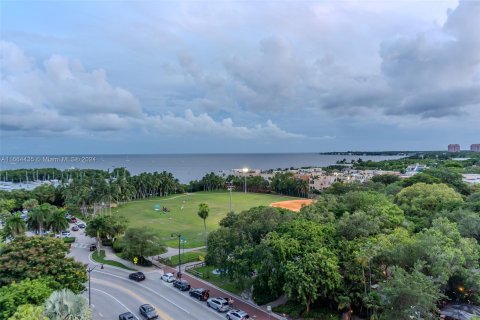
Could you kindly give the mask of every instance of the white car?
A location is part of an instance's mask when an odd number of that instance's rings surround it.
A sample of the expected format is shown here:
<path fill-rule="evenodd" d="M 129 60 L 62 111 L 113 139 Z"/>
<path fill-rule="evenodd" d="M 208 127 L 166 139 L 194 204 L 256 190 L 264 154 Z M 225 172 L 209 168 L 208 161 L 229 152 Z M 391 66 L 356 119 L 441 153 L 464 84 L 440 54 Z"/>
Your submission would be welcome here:
<path fill-rule="evenodd" d="M 228 301 L 222 298 L 211 298 L 207 300 L 207 306 L 218 311 L 219 312 L 225 312 L 229 310 L 230 308 Z"/>
<path fill-rule="evenodd" d="M 249 315 L 245 312 L 241 310 L 232 310 L 228 312 L 227 311 L 226 318 L 229 320 L 243 320 L 250 319 Z"/>
<path fill-rule="evenodd" d="M 63 237 L 70 237 L 71 233 L 67 230 L 63 230 L 65 231 L 61 231 L 63 232 L 61 233 Z"/>
<path fill-rule="evenodd" d="M 165 281 L 169 283 L 174 282 L 176 280 L 175 276 L 171 273 L 165 273 L 161 276 L 161 280 Z"/>

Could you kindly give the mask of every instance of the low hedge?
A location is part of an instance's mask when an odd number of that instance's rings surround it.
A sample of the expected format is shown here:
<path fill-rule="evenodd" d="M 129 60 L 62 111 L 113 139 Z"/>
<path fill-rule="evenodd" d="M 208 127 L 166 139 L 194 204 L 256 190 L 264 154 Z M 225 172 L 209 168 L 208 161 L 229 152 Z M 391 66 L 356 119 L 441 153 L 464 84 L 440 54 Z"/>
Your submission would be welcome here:
<path fill-rule="evenodd" d="M 76 238 L 74 237 L 67 237 L 63 238 L 64 243 L 74 243 Z"/>

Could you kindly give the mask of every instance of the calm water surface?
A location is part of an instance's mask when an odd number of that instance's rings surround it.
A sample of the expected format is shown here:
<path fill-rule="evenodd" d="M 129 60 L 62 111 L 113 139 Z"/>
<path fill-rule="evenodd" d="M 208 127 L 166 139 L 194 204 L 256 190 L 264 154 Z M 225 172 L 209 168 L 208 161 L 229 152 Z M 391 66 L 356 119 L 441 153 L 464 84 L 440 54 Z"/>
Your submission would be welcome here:
<path fill-rule="evenodd" d="M 144 172 L 167 171 L 173 173 L 181 182 L 186 183 L 191 180 L 200 178 L 205 174 L 209 172 L 219 173 L 221 171 L 246 167 L 253 169 L 268 169 L 315 166 L 326 166 L 335 164 L 337 160 L 347 159 L 347 161 L 360 158 L 365 161 L 370 160 L 376 161 L 401 158 L 397 156 L 355 156 L 333 155 L 321 155 L 317 153 L 287 153 L 282 154 L 208 154 L 136 155 L 64 155 L 44 156 L 40 155 L 32 156 L 0 156 L 0 170 L 27 168 L 56 168 L 60 169 L 77 168 L 87 168 L 109 170 L 119 167 L 125 167 L 134 175 Z"/>

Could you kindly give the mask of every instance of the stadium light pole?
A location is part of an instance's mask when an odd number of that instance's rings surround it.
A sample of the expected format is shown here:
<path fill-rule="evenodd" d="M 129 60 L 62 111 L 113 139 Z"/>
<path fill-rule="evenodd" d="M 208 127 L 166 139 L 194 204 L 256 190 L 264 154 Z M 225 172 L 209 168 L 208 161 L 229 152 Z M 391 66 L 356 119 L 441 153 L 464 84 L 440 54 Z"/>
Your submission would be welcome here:
<path fill-rule="evenodd" d="M 233 185 L 231 183 L 228 185 L 228 189 L 230 193 L 230 212 L 232 212 L 232 193 Z"/>
<path fill-rule="evenodd" d="M 249 170 L 247 167 L 244 167 L 242 171 L 243 171 L 244 175 L 244 192 L 246 195 L 247 191 L 247 174 Z"/>

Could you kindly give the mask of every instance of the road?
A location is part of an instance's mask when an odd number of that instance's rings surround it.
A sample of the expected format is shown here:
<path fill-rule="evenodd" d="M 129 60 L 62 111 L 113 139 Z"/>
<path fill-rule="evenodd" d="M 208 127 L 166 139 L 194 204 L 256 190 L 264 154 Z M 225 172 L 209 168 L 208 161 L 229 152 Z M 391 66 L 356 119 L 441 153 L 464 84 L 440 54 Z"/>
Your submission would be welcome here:
<path fill-rule="evenodd" d="M 160 320 L 188 320 L 225 319 L 225 314 L 220 314 L 206 306 L 205 302 L 201 302 L 190 297 L 187 292 L 181 292 L 161 280 L 162 270 L 152 268 L 145 273 L 147 280 L 138 283 L 127 278 L 130 271 L 105 265 L 103 269 L 97 268 L 91 272 L 91 300 L 94 320 L 118 319 L 118 315 L 124 312 L 130 311 L 140 319 L 142 319 L 138 311 L 140 305 L 146 303 L 150 304 L 156 309 Z M 95 240 L 84 235 L 84 228 L 71 234 L 76 237 L 76 245 L 72 247 L 70 255 L 79 261 L 92 267 L 97 264 L 89 259 L 90 253 L 88 247 L 89 243 L 95 243 Z"/>

